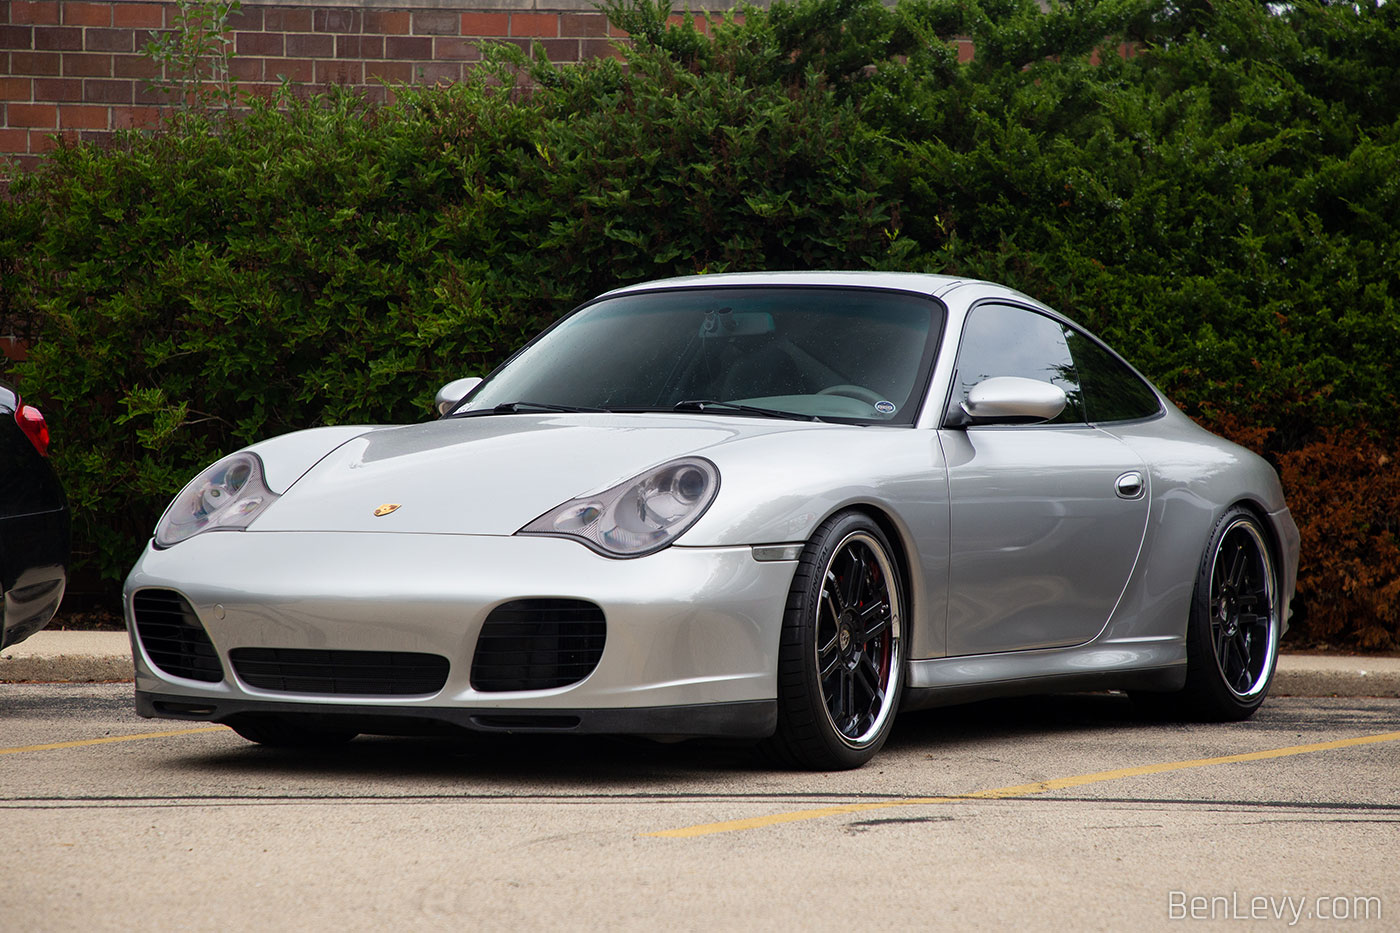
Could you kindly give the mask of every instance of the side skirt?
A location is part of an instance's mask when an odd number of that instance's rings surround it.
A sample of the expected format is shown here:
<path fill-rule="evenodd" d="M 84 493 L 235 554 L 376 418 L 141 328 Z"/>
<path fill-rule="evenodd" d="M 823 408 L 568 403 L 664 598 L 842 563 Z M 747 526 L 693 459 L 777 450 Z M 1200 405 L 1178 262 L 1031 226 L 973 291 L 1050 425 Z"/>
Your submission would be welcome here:
<path fill-rule="evenodd" d="M 910 710 L 1009 696 L 1115 689 L 1151 692 L 1170 692 L 1183 688 L 1186 676 L 1186 653 L 1184 637 L 1168 637 L 1092 643 L 1076 647 L 911 661 L 906 690 L 900 708 Z"/>

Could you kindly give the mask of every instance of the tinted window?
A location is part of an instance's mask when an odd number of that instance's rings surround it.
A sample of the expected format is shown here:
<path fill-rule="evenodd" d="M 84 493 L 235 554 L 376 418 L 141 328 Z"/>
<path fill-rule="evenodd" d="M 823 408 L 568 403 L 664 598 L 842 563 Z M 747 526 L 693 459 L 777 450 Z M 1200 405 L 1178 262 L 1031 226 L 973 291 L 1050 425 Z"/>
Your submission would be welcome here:
<path fill-rule="evenodd" d="M 1051 424 L 1083 422 L 1084 418 L 1079 381 L 1062 326 L 1053 319 L 1021 308 L 999 305 L 981 305 L 970 313 L 962 338 L 950 408 L 955 409 L 965 400 L 971 387 L 986 379 L 997 376 L 1017 376 L 1052 383 L 1065 391 L 1070 403 Z"/>
<path fill-rule="evenodd" d="M 1072 330 L 1068 331 L 1068 342 L 1082 385 L 1088 420 L 1095 423 L 1139 419 L 1152 416 L 1160 412 L 1160 404 L 1155 392 L 1124 364 L 1090 338 Z"/>

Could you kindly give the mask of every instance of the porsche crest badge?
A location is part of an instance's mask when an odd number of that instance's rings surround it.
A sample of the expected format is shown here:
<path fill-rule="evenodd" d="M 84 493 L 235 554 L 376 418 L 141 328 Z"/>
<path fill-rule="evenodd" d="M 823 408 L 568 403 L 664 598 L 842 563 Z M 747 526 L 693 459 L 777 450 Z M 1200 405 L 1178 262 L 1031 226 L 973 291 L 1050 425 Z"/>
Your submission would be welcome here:
<path fill-rule="evenodd" d="M 374 510 L 373 515 L 377 517 L 381 517 L 389 514 L 400 508 L 401 503 L 384 503 Z"/>

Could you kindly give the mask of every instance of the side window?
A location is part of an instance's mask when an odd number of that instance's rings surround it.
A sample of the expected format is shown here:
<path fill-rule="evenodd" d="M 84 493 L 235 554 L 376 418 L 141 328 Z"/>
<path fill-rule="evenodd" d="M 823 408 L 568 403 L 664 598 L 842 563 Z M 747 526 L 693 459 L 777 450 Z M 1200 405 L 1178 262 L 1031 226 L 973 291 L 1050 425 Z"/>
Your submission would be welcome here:
<path fill-rule="evenodd" d="M 1079 423 L 1085 420 L 1079 378 L 1066 340 L 1064 328 L 1055 320 L 1028 310 L 1012 306 L 985 304 L 975 308 L 969 316 L 962 336 L 950 409 L 956 409 L 974 385 L 993 376 L 1018 376 L 1052 383 L 1065 391 L 1070 403 L 1051 424 Z"/>
<path fill-rule="evenodd" d="M 1150 417 L 1160 412 L 1160 403 L 1154 391 L 1126 366 L 1093 340 L 1069 329 L 1068 342 L 1082 385 L 1088 421 L 1095 423 L 1132 420 Z"/>

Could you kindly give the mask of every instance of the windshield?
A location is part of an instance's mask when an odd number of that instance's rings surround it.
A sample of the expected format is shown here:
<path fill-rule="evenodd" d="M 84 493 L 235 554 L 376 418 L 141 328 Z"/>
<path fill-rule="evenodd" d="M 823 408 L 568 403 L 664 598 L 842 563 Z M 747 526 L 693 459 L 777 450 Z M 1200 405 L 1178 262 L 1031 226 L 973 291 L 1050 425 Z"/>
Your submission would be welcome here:
<path fill-rule="evenodd" d="M 942 307 L 925 296 L 867 288 L 732 286 L 671 289 L 630 294 L 589 304 L 547 331 L 483 383 L 457 414 L 495 410 L 527 410 L 526 405 L 614 411 L 700 410 L 887 423 L 913 423 L 943 319 Z"/>

